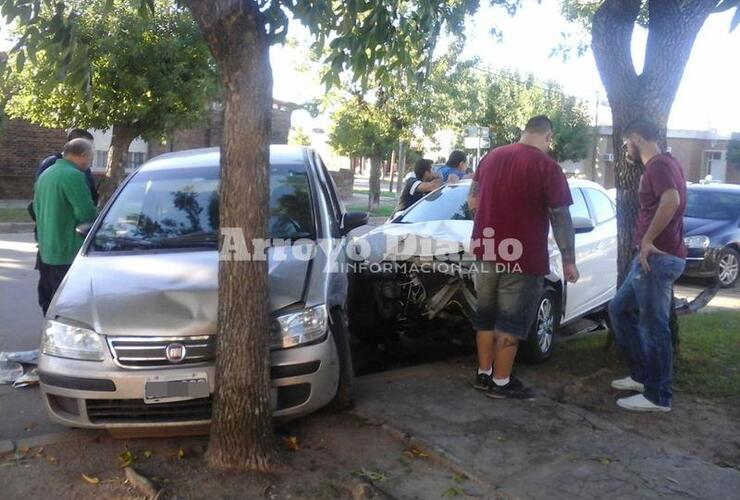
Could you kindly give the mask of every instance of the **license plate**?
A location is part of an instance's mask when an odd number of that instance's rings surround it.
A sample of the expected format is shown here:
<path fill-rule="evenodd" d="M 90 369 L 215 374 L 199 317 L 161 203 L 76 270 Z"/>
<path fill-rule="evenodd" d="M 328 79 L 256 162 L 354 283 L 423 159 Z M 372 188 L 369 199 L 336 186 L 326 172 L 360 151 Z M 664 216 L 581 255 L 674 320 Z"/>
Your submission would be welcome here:
<path fill-rule="evenodd" d="M 175 378 L 171 376 L 158 376 L 148 379 L 145 384 L 145 403 L 156 403 L 169 402 L 208 397 L 210 393 L 209 386 L 206 373 L 194 373 L 184 378 L 181 374 Z"/>

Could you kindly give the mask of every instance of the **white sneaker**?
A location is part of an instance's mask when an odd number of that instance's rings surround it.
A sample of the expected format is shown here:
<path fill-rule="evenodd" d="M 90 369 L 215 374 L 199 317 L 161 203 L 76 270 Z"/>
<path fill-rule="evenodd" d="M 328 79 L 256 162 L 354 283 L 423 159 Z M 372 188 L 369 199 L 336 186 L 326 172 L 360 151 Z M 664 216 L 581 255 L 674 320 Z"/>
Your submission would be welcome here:
<path fill-rule="evenodd" d="M 626 377 L 627 378 L 613 380 L 611 383 L 611 387 L 618 390 L 644 392 L 644 384 L 637 382 L 630 376 Z"/>
<path fill-rule="evenodd" d="M 670 412 L 671 408 L 668 406 L 660 406 L 653 403 L 648 400 L 641 394 L 638 394 L 633 396 L 617 400 L 617 405 L 624 409 L 641 412 Z"/>

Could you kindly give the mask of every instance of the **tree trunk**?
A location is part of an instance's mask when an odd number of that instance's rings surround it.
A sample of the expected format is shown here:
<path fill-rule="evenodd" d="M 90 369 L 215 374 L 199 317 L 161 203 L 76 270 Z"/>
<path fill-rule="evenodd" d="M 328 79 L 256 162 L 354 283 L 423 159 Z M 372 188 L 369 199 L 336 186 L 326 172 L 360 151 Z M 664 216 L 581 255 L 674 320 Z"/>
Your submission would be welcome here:
<path fill-rule="evenodd" d="M 393 193 L 393 187 L 394 174 L 396 174 L 398 169 L 395 164 L 397 163 L 396 158 L 396 153 L 395 148 L 391 151 L 390 162 L 390 170 L 389 189 L 389 193 Z"/>
<path fill-rule="evenodd" d="M 253 3 L 233 0 L 210 1 L 187 0 L 187 4 L 196 19 L 218 65 L 224 94 L 224 124 L 221 151 L 220 228 L 240 228 L 247 243 L 265 237 L 268 188 L 269 138 L 271 122 L 272 76 L 269 58 L 269 43 L 265 30 L 266 20 Z M 218 334 L 216 368 L 216 389 L 214 397 L 210 440 L 206 457 L 211 467 L 268 470 L 276 457 L 270 402 L 268 296 L 267 269 L 265 260 L 239 260 L 220 259 L 219 266 Z"/>
<path fill-rule="evenodd" d="M 378 156 L 373 156 L 371 159 L 371 166 L 369 183 L 369 187 L 368 210 L 371 212 L 378 211 L 380 204 L 380 177 L 382 165 L 382 157 Z"/>
<path fill-rule="evenodd" d="M 134 128 L 120 125 L 113 125 L 112 131 L 111 143 L 108 152 L 105 177 L 99 189 L 99 205 L 104 206 L 125 177 L 126 175 L 125 169 L 128 164 L 128 153 L 131 142 L 138 136 L 138 132 Z"/>
<path fill-rule="evenodd" d="M 399 141 L 398 168 L 397 186 L 396 191 L 398 198 L 402 192 L 403 188 L 403 179 L 406 173 L 406 150 L 404 141 Z"/>
<path fill-rule="evenodd" d="M 682 6 L 678 3 L 652 0 L 648 3 L 649 15 L 649 30 L 643 74 L 637 75 L 632 61 L 631 48 L 632 34 L 643 0 L 605 0 L 594 15 L 592 33 L 592 47 L 599 72 L 606 89 L 613 119 L 613 147 L 615 158 L 615 181 L 617 193 L 618 257 L 618 286 L 623 283 L 628 273 L 630 264 L 635 255 L 638 242 L 634 241 L 633 234 L 639 206 L 638 189 L 644 166 L 639 163 L 629 164 L 622 148 L 622 131 L 629 122 L 637 117 L 654 121 L 661 129 L 660 148 L 665 150 L 668 117 L 696 36 L 716 3 L 714 0 L 697 0 Z M 674 345 L 678 345 L 678 324 L 672 309 L 671 325 Z"/>

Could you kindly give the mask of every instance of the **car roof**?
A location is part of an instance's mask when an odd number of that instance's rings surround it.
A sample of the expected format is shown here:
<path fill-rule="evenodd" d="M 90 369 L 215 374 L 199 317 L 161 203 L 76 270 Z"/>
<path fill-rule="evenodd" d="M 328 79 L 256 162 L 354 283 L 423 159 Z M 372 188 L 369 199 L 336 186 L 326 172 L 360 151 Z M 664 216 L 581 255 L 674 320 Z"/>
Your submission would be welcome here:
<path fill-rule="evenodd" d="M 605 188 L 599 184 L 595 182 L 583 179 L 568 178 L 568 183 L 571 188 L 593 188 L 597 189 L 601 191 L 605 191 Z M 458 185 L 469 185 L 473 181 L 469 179 L 464 179 L 456 183 Z"/>
<path fill-rule="evenodd" d="M 184 168 L 211 167 L 218 166 L 220 162 L 220 148 L 212 147 L 186 150 L 159 155 L 142 165 L 141 171 L 148 171 L 163 170 L 175 168 Z M 270 145 L 270 162 L 274 164 L 287 165 L 305 164 L 307 156 L 312 153 L 313 149 L 305 146 L 283 145 Z"/>
<path fill-rule="evenodd" d="M 711 184 L 693 184 L 687 187 L 688 190 L 695 191 L 717 192 L 724 193 L 740 194 L 740 185 L 730 184 L 713 183 Z"/>

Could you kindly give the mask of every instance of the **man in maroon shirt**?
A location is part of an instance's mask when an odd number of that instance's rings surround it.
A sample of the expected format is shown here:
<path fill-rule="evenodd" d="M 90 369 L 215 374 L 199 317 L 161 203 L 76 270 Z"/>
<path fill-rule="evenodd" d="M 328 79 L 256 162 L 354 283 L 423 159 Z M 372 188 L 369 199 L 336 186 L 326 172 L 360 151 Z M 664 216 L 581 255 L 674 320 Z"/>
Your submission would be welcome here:
<path fill-rule="evenodd" d="M 543 289 L 543 278 L 549 271 L 548 233 L 551 221 L 555 238 L 562 255 L 565 278 L 572 283 L 579 279 L 575 263 L 574 232 L 568 206 L 572 204 L 569 186 L 560 166 L 546 154 L 553 136 L 552 122 L 545 115 L 530 119 L 519 143 L 496 148 L 482 159 L 474 176 L 467 202 L 475 214 L 471 248 L 479 261 L 475 281 L 477 304 L 474 320 L 477 336 L 479 366 L 474 387 L 497 399 L 529 399 L 533 393 L 511 374 L 519 341 L 528 339 Z"/>
<path fill-rule="evenodd" d="M 673 282 L 683 273 L 687 252 L 683 239 L 683 219 L 686 203 L 686 182 L 682 167 L 670 153 L 662 153 L 657 143 L 659 132 L 657 125 L 641 118 L 630 123 L 623 131 L 629 161 L 641 160 L 645 167 L 638 191 L 640 206 L 634 236 L 638 253 L 631 266 L 630 272 L 608 308 L 615 336 L 624 353 L 630 368 L 630 376 L 612 382 L 612 388 L 639 392 L 633 396 L 620 399 L 616 402 L 622 408 L 634 411 L 668 412 L 671 408 L 672 361 L 673 357 L 671 335 L 669 322 Z"/>

